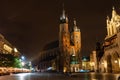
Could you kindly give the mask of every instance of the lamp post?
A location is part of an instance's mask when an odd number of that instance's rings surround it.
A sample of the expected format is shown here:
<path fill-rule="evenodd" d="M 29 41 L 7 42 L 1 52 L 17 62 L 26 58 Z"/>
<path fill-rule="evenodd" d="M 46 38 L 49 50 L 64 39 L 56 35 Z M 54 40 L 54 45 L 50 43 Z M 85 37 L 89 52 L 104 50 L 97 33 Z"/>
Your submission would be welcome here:
<path fill-rule="evenodd" d="M 24 61 L 25 60 L 25 56 L 21 56 L 21 60 Z"/>
<path fill-rule="evenodd" d="M 21 56 L 21 60 L 22 70 L 23 73 L 23 68 L 25 65 L 25 56 Z"/>
<path fill-rule="evenodd" d="M 23 71 L 23 67 L 25 64 L 25 62 L 22 62 L 22 73 Z"/>

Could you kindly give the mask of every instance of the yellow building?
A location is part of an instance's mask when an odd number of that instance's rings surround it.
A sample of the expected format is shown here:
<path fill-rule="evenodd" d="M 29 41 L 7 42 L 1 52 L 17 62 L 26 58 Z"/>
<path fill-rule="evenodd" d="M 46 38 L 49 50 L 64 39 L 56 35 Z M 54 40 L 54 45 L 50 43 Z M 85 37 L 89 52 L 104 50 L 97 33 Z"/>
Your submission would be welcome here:
<path fill-rule="evenodd" d="M 90 54 L 90 70 L 96 72 L 97 72 L 98 69 L 97 68 L 98 65 L 97 62 L 98 64 L 97 59 L 97 55 L 95 50 L 91 52 L 93 53 Z"/>
<path fill-rule="evenodd" d="M 114 8 L 113 6 L 112 15 L 111 20 L 108 16 L 106 21 L 107 25 L 107 35 L 105 39 L 104 46 L 104 54 L 102 58 L 101 59 L 99 65 L 100 63 L 99 67 L 102 73 L 103 72 L 113 72 L 117 73 L 115 72 L 120 72 L 120 15 L 117 14 Z"/>
<path fill-rule="evenodd" d="M 87 71 L 91 70 L 90 59 L 89 57 L 82 57 L 82 69 L 80 70 L 89 70 Z"/>
<path fill-rule="evenodd" d="M 63 12 L 60 18 L 59 34 L 59 46 L 61 54 L 60 57 L 61 60 L 60 61 L 61 69 L 60 70 L 64 72 L 78 72 L 80 68 L 81 60 L 80 49 L 81 51 L 81 35 L 80 28 L 79 30 L 76 24 L 76 20 L 74 20 L 74 27 L 73 25 L 71 33 L 69 30 L 68 23 L 68 18 L 65 14 L 65 10 L 63 10 Z"/>
<path fill-rule="evenodd" d="M 0 34 L 0 54 L 11 54 L 15 56 L 19 56 L 20 54 L 20 52 L 16 49 L 18 48 L 16 48 L 10 43 L 6 40 L 2 34 Z"/>

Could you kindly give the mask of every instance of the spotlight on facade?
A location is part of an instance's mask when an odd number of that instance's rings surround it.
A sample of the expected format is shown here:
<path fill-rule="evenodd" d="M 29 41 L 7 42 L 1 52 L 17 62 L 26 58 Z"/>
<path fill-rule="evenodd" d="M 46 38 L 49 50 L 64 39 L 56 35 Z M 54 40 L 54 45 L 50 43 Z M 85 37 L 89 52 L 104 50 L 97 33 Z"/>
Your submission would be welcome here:
<path fill-rule="evenodd" d="M 104 62 L 100 63 L 103 64 L 104 64 Z"/>
<path fill-rule="evenodd" d="M 113 62 L 117 63 L 119 61 L 116 60 Z"/>
<path fill-rule="evenodd" d="M 17 48 L 14 48 L 14 52 L 18 52 Z"/>
<path fill-rule="evenodd" d="M 107 61 L 104 61 L 104 67 L 107 68 Z"/>

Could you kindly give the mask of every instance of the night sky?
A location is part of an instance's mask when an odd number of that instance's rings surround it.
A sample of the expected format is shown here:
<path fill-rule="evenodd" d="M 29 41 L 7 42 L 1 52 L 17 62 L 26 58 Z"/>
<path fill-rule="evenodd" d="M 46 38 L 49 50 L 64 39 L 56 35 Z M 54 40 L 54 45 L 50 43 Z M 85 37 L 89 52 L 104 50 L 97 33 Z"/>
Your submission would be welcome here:
<path fill-rule="evenodd" d="M 0 0 L 0 33 L 4 35 L 4 36 L 12 45 L 16 46 L 18 50 L 30 60 L 32 60 L 36 59 L 39 54 L 39 53 L 47 43 L 49 43 L 58 39 L 59 27 L 59 18 L 62 13 L 63 6 L 62 8 L 63 2 L 64 4 L 64 8 L 69 19 L 69 27 L 72 27 L 73 25 L 73 19 L 75 18 L 77 22 L 77 26 L 80 28 L 82 36 L 82 55 L 85 56 L 89 55 L 95 48 L 95 45 L 97 41 L 103 42 L 104 39 L 106 34 L 106 19 L 107 15 L 110 16 L 111 16 L 112 6 L 115 6 L 116 11 L 119 12 L 120 12 L 120 1 L 118 0 Z"/>

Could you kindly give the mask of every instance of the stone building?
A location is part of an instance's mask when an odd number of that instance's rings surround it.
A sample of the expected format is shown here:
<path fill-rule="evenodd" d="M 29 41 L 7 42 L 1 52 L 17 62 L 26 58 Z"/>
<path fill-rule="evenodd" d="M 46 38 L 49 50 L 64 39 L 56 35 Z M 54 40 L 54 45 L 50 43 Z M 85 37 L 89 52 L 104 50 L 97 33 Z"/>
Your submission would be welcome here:
<path fill-rule="evenodd" d="M 79 71 L 81 62 L 81 58 L 80 60 L 81 56 L 80 54 L 81 46 L 81 35 L 80 28 L 79 30 L 76 24 L 76 20 L 74 20 L 74 27 L 73 25 L 72 30 L 70 33 L 68 23 L 68 18 L 65 13 L 65 10 L 63 10 L 63 12 L 60 18 L 59 34 L 59 46 L 61 54 L 60 56 L 61 60 L 60 63 L 61 61 L 61 71 L 66 72 L 71 72 L 69 71 L 75 72 Z"/>
<path fill-rule="evenodd" d="M 12 67 L 14 63 L 14 59 L 15 57 L 19 57 L 20 56 L 20 52 L 16 49 L 18 48 L 16 48 L 10 43 L 6 40 L 2 34 L 0 34 L 0 67 Z"/>
<path fill-rule="evenodd" d="M 65 13 L 65 10 L 63 10 L 62 15 L 61 14 L 60 18 L 59 33 L 58 46 L 57 46 L 54 48 L 48 49 L 50 50 L 46 49 L 48 50 L 42 50 L 44 51 L 40 52 L 40 63 L 42 64 L 38 65 L 42 67 L 42 69 L 46 70 L 44 69 L 50 66 L 54 66 L 54 70 L 55 69 L 60 72 L 78 72 L 81 67 L 81 53 L 80 55 L 81 47 L 81 33 L 76 24 L 76 20 L 73 21 L 74 25 L 71 30 L 72 31 L 68 30 L 71 28 L 68 25 L 68 18 Z M 55 55 L 55 57 L 48 61 L 45 60 L 49 59 L 50 55 Z"/>
<path fill-rule="evenodd" d="M 112 15 L 111 20 L 108 16 L 106 21 L 107 25 L 107 36 L 105 38 L 103 46 L 104 48 L 104 52 L 103 56 L 100 61 L 99 64 L 100 64 L 99 67 L 101 72 L 112 72 L 117 73 L 115 72 L 120 72 L 120 15 L 118 15 L 114 8 L 113 6 Z"/>
<path fill-rule="evenodd" d="M 47 69 L 51 68 L 51 70 L 55 70 L 59 72 L 59 58 L 60 52 L 59 45 L 59 41 L 57 40 L 58 41 L 54 41 L 50 43 L 49 43 L 46 45 L 45 46 L 41 52 L 40 51 L 39 62 L 39 69 L 41 72 L 44 71 L 49 70 Z"/>
<path fill-rule="evenodd" d="M 96 67 L 97 63 L 96 51 L 92 51 L 92 53 L 90 53 L 90 70 L 92 71 L 96 71 L 97 69 L 97 65 Z"/>
<path fill-rule="evenodd" d="M 83 56 L 82 59 L 82 70 L 87 70 L 85 71 L 91 70 L 90 59 L 91 58 L 87 56 Z"/>
<path fill-rule="evenodd" d="M 0 54 L 12 54 L 14 56 L 19 56 L 20 54 L 20 52 L 16 49 L 18 48 L 16 48 L 10 43 L 6 40 L 2 34 L 0 34 Z"/>

